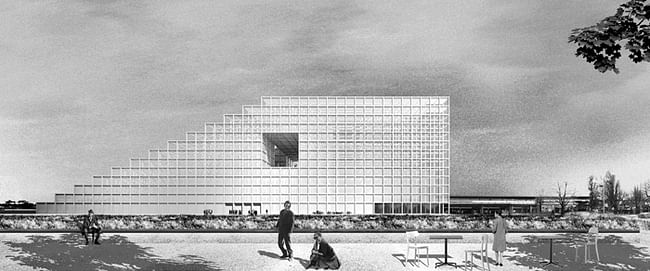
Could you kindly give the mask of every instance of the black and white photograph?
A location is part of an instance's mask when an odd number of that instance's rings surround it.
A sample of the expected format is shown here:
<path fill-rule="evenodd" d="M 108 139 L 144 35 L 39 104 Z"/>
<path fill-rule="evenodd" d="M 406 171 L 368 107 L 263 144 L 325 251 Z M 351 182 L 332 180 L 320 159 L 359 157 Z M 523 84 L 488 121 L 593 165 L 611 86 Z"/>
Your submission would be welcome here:
<path fill-rule="evenodd" d="M 186 1 L 72 0 L 0 1 L 0 270 L 202 270 L 206 271 L 387 270 L 650 270 L 650 0 L 533 0 L 391 1 L 190 0 Z"/>

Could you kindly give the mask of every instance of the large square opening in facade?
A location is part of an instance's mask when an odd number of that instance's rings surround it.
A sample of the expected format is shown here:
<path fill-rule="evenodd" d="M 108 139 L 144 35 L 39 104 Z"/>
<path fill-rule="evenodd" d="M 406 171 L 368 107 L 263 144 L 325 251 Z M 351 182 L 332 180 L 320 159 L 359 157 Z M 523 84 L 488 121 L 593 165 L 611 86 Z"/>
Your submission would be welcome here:
<path fill-rule="evenodd" d="M 263 139 L 264 149 L 266 154 L 265 161 L 270 167 L 297 167 L 299 160 L 299 133 L 263 133 Z"/>

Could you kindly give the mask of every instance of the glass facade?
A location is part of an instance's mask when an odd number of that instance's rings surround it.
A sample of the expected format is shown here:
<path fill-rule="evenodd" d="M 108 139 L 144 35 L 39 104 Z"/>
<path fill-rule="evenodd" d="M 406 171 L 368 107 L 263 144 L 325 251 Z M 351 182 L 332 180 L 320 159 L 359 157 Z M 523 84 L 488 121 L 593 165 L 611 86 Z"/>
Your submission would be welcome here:
<path fill-rule="evenodd" d="M 206 123 L 202 131 L 188 132 L 185 139 L 168 141 L 166 148 L 149 151 L 147 158 L 132 159 L 127 167 L 112 168 L 110 175 L 93 177 L 91 182 L 74 186 L 74 193 L 56 194 L 54 202 L 38 203 L 38 213 L 85 213 L 89 209 L 102 214 L 202 214 L 204 209 L 211 209 L 216 214 L 246 214 L 250 211 L 260 214 L 277 214 L 286 200 L 291 200 L 294 213 L 369 214 L 385 213 L 410 214 L 449 214 L 450 183 L 449 96 L 418 97 L 414 96 L 274 96 L 261 98 L 261 105 L 243 105 L 242 113 L 225 115 L 222 123 Z"/>

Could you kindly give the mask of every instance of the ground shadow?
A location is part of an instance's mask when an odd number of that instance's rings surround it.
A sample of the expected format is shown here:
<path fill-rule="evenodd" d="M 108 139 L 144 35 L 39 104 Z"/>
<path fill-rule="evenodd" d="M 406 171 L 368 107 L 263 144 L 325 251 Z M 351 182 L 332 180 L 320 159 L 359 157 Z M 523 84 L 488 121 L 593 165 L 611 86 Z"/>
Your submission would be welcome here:
<path fill-rule="evenodd" d="M 600 262 L 592 261 L 584 262 L 584 246 L 579 246 L 577 261 L 576 259 L 575 244 L 572 240 L 582 240 L 585 235 L 577 234 L 560 234 L 568 238 L 562 241 L 553 241 L 553 261 L 558 263 L 559 266 L 551 265 L 543 267 L 542 261 L 548 261 L 550 252 L 549 241 L 538 240 L 535 236 L 526 236 L 523 243 L 508 243 L 508 246 L 517 250 L 512 256 L 504 255 L 507 260 L 518 266 L 527 267 L 538 267 L 550 270 L 645 270 L 650 264 L 650 253 L 641 248 L 638 248 L 629 243 L 624 241 L 620 236 L 612 235 L 601 235 L 598 242 L 598 248 L 600 256 Z M 595 258 L 593 251 L 591 259 Z"/>
<path fill-rule="evenodd" d="M 262 250 L 258 250 L 258 254 L 264 256 L 276 259 L 280 259 L 280 255 L 275 253 Z"/>
<path fill-rule="evenodd" d="M 295 257 L 294 260 L 297 260 L 302 266 L 306 268 L 309 264 L 310 261 L 308 260 L 297 257 Z"/>
<path fill-rule="evenodd" d="M 125 236 L 115 235 L 103 240 L 101 245 L 83 245 L 86 241 L 78 234 L 64 234 L 58 239 L 51 236 L 36 235 L 28 236 L 29 242 L 22 242 L 2 241 L 14 253 L 4 256 L 23 266 L 28 266 L 34 268 L 42 268 L 48 270 L 201 270 L 210 271 L 221 270 L 215 264 L 195 255 L 178 255 L 182 260 L 163 259 L 149 252 L 150 248 L 143 248 L 130 241 Z"/>
<path fill-rule="evenodd" d="M 401 264 L 405 267 L 407 266 L 406 263 L 408 263 L 412 266 L 419 266 L 419 262 L 426 266 L 428 266 L 426 262 L 426 259 L 435 259 L 439 262 L 442 262 L 444 259 L 444 254 L 418 254 L 418 260 L 416 260 L 412 258 L 407 259 L 404 253 L 395 253 L 391 255 L 398 260 L 399 260 Z"/>
<path fill-rule="evenodd" d="M 460 255 L 462 257 L 460 261 L 465 262 L 465 257 L 467 257 L 467 262 L 471 263 L 472 259 L 476 265 L 477 261 L 480 265 L 481 263 L 481 254 L 480 250 L 474 249 L 468 249 L 462 252 L 464 253 Z M 494 255 L 495 252 L 490 249 L 489 248 L 487 254 L 484 258 L 486 262 L 487 263 L 493 266 L 496 266 L 496 260 L 493 259 Z M 509 250 L 514 250 L 513 248 L 509 248 Z M 467 265 L 467 263 L 464 264 Z"/>
<path fill-rule="evenodd" d="M 275 259 L 281 259 L 280 257 L 280 255 L 273 252 L 271 252 L 263 250 L 258 250 L 258 254 L 264 256 Z M 307 267 L 307 266 L 309 263 L 309 261 L 298 257 L 294 257 L 293 260 L 298 261 L 303 267 Z M 288 260 L 286 259 L 282 259 L 283 260 Z"/>
<path fill-rule="evenodd" d="M 406 262 L 408 262 L 408 258 L 407 260 L 404 254 L 392 254 L 392 256 L 398 260 L 405 268 L 406 266 Z"/>
<path fill-rule="evenodd" d="M 473 268 L 477 268 L 480 271 L 483 265 L 481 259 L 480 254 L 476 253 L 472 253 L 472 255 L 468 254 L 467 261 L 465 261 L 464 257 L 461 261 L 463 265 L 459 265 L 460 268 L 462 266 L 464 270 L 469 267 Z M 497 268 L 496 261 L 490 258 L 489 254 L 486 259 L 486 265 L 485 263 L 486 269 L 483 270 L 487 270 L 492 266 L 491 268 Z"/>

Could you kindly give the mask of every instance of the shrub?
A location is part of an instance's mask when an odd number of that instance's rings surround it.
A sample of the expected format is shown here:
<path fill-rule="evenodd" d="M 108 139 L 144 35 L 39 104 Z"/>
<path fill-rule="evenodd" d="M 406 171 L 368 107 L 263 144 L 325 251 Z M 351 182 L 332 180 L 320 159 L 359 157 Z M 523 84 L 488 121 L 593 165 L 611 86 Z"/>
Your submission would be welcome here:
<path fill-rule="evenodd" d="M 443 229 L 452 230 L 489 230 L 492 226 L 492 221 L 480 217 L 438 216 L 404 216 L 372 215 L 364 216 L 342 215 L 334 216 L 309 215 L 296 217 L 296 228 L 310 230 L 404 230 L 408 229 L 429 230 Z M 274 230 L 277 222 L 278 216 L 253 217 L 249 216 L 195 216 L 188 215 L 176 216 L 156 216 L 145 215 L 141 216 L 99 216 L 100 222 L 106 230 L 116 229 L 125 230 L 167 230 L 220 229 L 235 230 L 239 229 L 252 230 Z M 510 217 L 505 219 L 510 229 L 514 230 L 519 229 L 585 230 L 590 222 L 596 222 L 601 229 L 634 230 L 639 229 L 641 221 L 634 221 L 610 214 L 583 214 L 579 215 L 569 215 L 559 219 L 544 217 Z M 56 215 L 54 216 L 0 216 L 0 229 L 6 230 L 17 229 L 40 229 L 77 230 L 83 218 L 82 216 Z"/>

